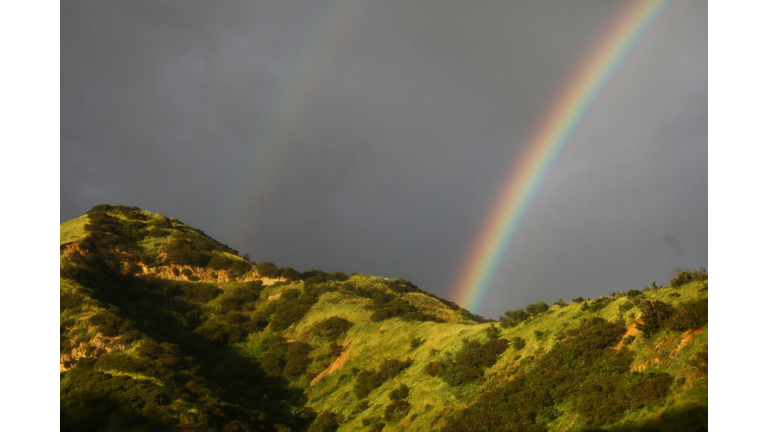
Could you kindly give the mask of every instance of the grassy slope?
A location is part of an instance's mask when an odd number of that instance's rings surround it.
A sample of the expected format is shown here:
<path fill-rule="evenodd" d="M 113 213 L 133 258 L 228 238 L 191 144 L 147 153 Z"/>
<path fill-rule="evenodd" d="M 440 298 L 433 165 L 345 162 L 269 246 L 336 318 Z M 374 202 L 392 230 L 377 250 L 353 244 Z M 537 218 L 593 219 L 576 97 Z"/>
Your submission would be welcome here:
<path fill-rule="evenodd" d="M 578 325 L 581 320 L 596 316 L 630 325 L 640 316 L 637 306 L 621 311 L 619 306 L 630 301 L 622 292 L 614 296 L 606 307 L 596 312 L 583 311 L 577 302 L 551 306 L 548 312 L 511 328 L 504 328 L 495 323 L 477 323 L 426 294 L 415 292 L 398 295 L 420 310 L 443 319 L 444 323 L 404 321 L 399 317 L 371 323 L 371 301 L 342 288 L 346 286 L 376 287 L 394 293 L 386 284 L 387 279 L 355 274 L 347 282 L 328 282 L 334 289 L 323 294 L 302 319 L 280 333 L 289 341 L 302 341 L 312 345 L 311 364 L 302 376 L 290 380 L 289 385 L 300 391 L 306 391 L 306 405 L 317 412 L 330 411 L 343 414 L 346 419 L 339 430 L 365 430 L 364 421 L 383 417 L 385 408 L 390 403 L 389 392 L 404 383 L 411 389 L 407 400 L 411 405 L 410 413 L 399 421 L 388 423 L 384 430 L 433 430 L 444 425 L 447 417 L 472 403 L 480 393 L 508 379 L 526 366 L 520 363 L 528 357 L 535 359 L 556 344 L 555 335 Z M 707 407 L 707 381 L 685 362 L 707 348 L 707 325 L 682 346 L 682 333 L 663 330 L 648 340 L 638 335 L 630 348 L 635 357 L 632 368 L 644 368 L 644 372 L 663 371 L 677 378 L 664 401 L 632 411 L 627 411 L 622 419 L 603 428 L 607 430 L 620 430 L 627 425 L 648 424 L 665 431 L 664 425 L 652 424 L 663 414 L 690 407 Z M 486 341 L 485 330 L 493 325 L 500 329 L 502 338 L 522 337 L 527 343 L 523 349 L 508 348 L 479 381 L 452 388 L 439 378 L 426 375 L 423 371 L 426 363 L 460 351 L 463 339 Z M 328 355 L 330 342 L 309 334 L 309 328 L 333 315 L 343 318 L 355 324 L 335 342 L 349 349 L 346 361 L 340 369 L 328 375 L 314 386 L 309 388 L 309 381 L 333 360 Z M 360 404 L 354 392 L 356 372 L 363 369 L 374 370 L 386 359 L 412 359 L 414 364 L 373 391 L 365 398 L 369 406 L 361 410 L 355 408 Z M 88 325 L 87 317 L 106 308 L 70 280 L 62 279 L 60 292 L 81 295 L 86 301 L 81 309 L 62 311 L 62 320 L 72 320 L 68 326 L 75 325 L 69 334 L 87 341 L 98 329 Z M 642 292 L 645 299 L 659 299 L 671 305 L 684 301 L 707 297 L 706 282 L 694 282 L 679 288 L 664 288 Z M 257 359 L 262 355 L 261 344 L 275 333 L 269 326 L 263 331 L 251 333 L 246 340 L 235 344 L 236 352 Z M 303 281 L 265 287 L 249 314 L 257 316 L 269 307 L 271 297 L 293 288 L 303 289 Z M 82 241 L 87 234 L 83 229 L 87 215 L 61 224 L 61 242 Z M 567 403 L 557 407 L 565 413 L 548 426 L 553 430 L 580 429 L 579 419 Z M 204 310 L 213 311 L 220 307 L 220 300 L 243 284 L 239 282 L 215 284 L 224 294 L 201 306 Z M 168 241 L 164 238 L 148 238 L 137 245 L 142 251 L 157 250 Z M 144 336 L 123 349 L 131 357 L 137 356 L 136 350 Z M 152 377 L 109 370 L 105 373 L 129 375 L 134 379 L 152 381 Z M 411 344 L 414 338 L 425 342 L 414 349 Z M 235 255 L 227 254 L 231 259 L 241 259 Z M 62 385 L 67 383 L 66 373 Z"/>
<path fill-rule="evenodd" d="M 88 223 L 88 215 L 83 215 L 60 224 L 60 244 L 83 241 L 85 239 L 88 233 L 84 229 L 85 224 Z"/>
<path fill-rule="evenodd" d="M 394 319 L 368 324 L 366 311 L 360 307 L 366 302 L 327 294 L 295 328 L 299 329 L 308 327 L 323 318 L 333 315 L 341 316 L 356 323 L 340 344 L 351 347 L 348 359 L 341 369 L 330 375 L 308 390 L 308 404 L 319 412 L 328 410 L 343 414 L 348 420 L 339 430 L 359 430 L 363 428 L 363 418 L 383 416 L 384 408 L 391 403 L 387 394 L 403 382 L 411 389 L 408 401 L 412 406 L 408 416 L 400 422 L 388 425 L 384 430 L 431 430 L 443 424 L 443 418 L 458 408 L 468 406 L 483 389 L 493 385 L 496 380 L 507 379 L 512 371 L 520 368 L 520 359 L 549 351 L 555 342 L 554 335 L 578 324 L 580 320 L 596 316 L 612 321 L 623 320 L 628 326 L 641 314 L 637 306 L 621 313 L 619 305 L 630 300 L 625 296 L 619 297 L 599 312 L 584 312 L 577 303 L 551 307 L 550 312 L 510 329 L 501 328 L 501 337 L 509 339 L 518 336 L 526 340 L 526 346 L 520 351 L 510 347 L 486 373 L 487 382 L 451 387 L 438 378 L 428 376 L 422 372 L 425 365 L 445 354 L 458 352 L 464 338 L 486 341 L 484 330 L 495 324 L 449 324 L 428 322 L 416 323 Z M 607 428 L 619 429 L 623 426 L 653 421 L 664 411 L 680 409 L 690 405 L 707 406 L 706 384 L 685 361 L 706 348 L 708 335 L 706 327 L 677 352 L 673 351 L 680 343 L 680 332 L 664 330 L 650 339 L 645 339 L 638 335 L 630 348 L 635 355 L 633 366 L 647 364 L 645 371 L 664 371 L 675 377 L 684 377 L 686 382 L 673 384 L 665 402 L 626 413 L 626 417 Z M 353 416 L 358 401 L 353 392 L 355 379 L 351 369 L 375 369 L 383 360 L 411 358 L 414 364 L 395 378 L 371 392 L 367 399 L 370 407 Z M 708 297 L 703 282 L 695 282 L 676 289 L 668 287 L 644 292 L 645 299 L 659 299 L 672 305 L 684 301 Z M 564 407 L 567 413 L 550 426 L 555 430 L 579 427 L 575 416 Z M 425 343 L 413 351 L 410 344 L 412 338 L 426 339 Z M 538 341 L 534 335 L 535 330 L 544 333 Z M 409 419 L 414 414 L 418 414 L 414 420 Z"/>

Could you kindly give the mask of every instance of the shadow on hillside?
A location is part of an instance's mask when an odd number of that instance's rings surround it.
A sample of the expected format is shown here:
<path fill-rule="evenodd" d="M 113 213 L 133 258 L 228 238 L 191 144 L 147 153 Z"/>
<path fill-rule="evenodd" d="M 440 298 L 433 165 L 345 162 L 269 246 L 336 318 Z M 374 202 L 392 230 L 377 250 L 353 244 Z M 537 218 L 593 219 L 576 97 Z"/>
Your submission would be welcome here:
<path fill-rule="evenodd" d="M 301 390 L 289 387 L 287 380 L 268 376 L 254 359 L 240 354 L 226 344 L 226 339 L 208 337 L 194 331 L 202 322 L 203 307 L 178 297 L 179 283 L 162 279 L 134 277 L 120 274 L 102 263 L 100 259 L 92 256 L 83 259 L 74 270 L 70 269 L 66 277 L 72 278 L 82 285 L 92 290 L 95 297 L 99 301 L 117 308 L 117 315 L 132 321 L 134 328 L 146 334 L 159 343 L 166 342 L 178 345 L 184 357 L 189 357 L 201 368 L 194 372 L 205 380 L 205 385 L 232 409 L 227 417 L 247 419 L 246 410 L 258 411 L 267 416 L 258 422 L 267 424 L 281 423 L 302 429 L 310 419 L 298 420 L 290 411 L 301 403 Z"/>
<path fill-rule="evenodd" d="M 599 429 L 601 428 L 583 430 L 586 432 L 596 432 L 600 431 L 605 432 L 611 431 L 612 432 L 704 432 L 708 430 L 708 407 L 693 407 L 672 412 L 666 412 L 661 415 L 659 419 L 647 423 L 641 426 L 625 428 L 611 429 Z"/>

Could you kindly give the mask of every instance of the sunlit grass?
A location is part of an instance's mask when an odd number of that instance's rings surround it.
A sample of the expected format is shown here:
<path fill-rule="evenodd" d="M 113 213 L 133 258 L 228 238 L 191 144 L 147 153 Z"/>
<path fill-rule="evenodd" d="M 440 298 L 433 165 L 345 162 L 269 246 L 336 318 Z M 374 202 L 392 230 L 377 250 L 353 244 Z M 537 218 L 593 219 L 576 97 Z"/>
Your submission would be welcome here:
<path fill-rule="evenodd" d="M 86 232 L 84 227 L 88 222 L 88 215 L 83 215 L 60 224 L 60 244 L 82 241 L 86 238 L 88 233 Z"/>

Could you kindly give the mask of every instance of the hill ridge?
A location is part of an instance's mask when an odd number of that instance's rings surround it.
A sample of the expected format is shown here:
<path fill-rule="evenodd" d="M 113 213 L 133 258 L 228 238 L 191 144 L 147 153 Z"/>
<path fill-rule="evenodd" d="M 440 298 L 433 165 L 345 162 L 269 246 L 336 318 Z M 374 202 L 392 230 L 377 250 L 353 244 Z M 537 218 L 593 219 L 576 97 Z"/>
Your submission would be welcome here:
<path fill-rule="evenodd" d="M 594 299 L 540 303 L 507 313 L 497 321 L 483 319 L 404 280 L 312 270 L 304 272 L 266 262 L 252 263 L 237 251 L 180 222 L 133 207 L 98 205 L 83 217 L 62 224 L 61 255 L 61 418 L 63 430 L 187 429 L 248 430 L 579 430 L 599 427 L 603 430 L 695 430 L 706 427 L 707 278 L 704 270 L 679 272 L 668 287 L 648 287 Z M 204 279 L 212 271 L 217 279 Z"/>

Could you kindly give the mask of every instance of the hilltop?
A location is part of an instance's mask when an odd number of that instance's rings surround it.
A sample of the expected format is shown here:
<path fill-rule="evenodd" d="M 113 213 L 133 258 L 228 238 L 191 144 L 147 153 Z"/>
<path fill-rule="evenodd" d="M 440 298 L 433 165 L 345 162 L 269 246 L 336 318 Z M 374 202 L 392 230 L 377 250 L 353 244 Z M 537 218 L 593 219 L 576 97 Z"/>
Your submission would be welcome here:
<path fill-rule="evenodd" d="M 316 430 L 451 430 L 707 430 L 707 310 L 708 284 L 706 271 L 681 271 L 664 287 L 643 287 L 598 298 L 535 304 L 508 312 L 497 321 L 484 319 L 405 280 L 311 270 L 303 272 L 264 261 L 258 263 L 180 221 L 132 207 L 99 205 L 80 217 L 61 224 L 60 334 L 61 430 Z"/>

